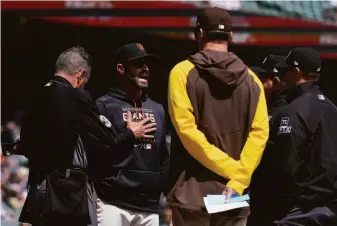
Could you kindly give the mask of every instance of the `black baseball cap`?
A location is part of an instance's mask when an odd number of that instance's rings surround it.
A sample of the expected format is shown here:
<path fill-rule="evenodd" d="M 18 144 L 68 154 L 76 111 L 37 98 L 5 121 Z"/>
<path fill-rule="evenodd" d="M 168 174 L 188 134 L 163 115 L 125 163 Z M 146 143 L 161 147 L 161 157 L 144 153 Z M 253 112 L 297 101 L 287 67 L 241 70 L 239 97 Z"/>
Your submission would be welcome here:
<path fill-rule="evenodd" d="M 197 18 L 197 27 L 202 28 L 207 31 L 217 31 L 230 32 L 232 29 L 232 20 L 230 14 L 225 10 L 221 8 L 215 7 L 211 8 L 206 8 L 201 11 Z"/>
<path fill-rule="evenodd" d="M 299 47 L 292 49 L 283 61 L 276 65 L 279 66 L 277 67 L 289 69 L 291 68 L 298 67 L 304 70 L 306 73 L 311 74 L 320 74 L 321 68 L 321 61 L 319 52 L 311 48 L 307 47 Z"/>
<path fill-rule="evenodd" d="M 284 62 L 286 58 L 286 56 L 282 56 L 271 54 L 267 56 L 259 67 L 251 67 L 250 69 L 255 73 L 256 73 L 259 78 L 266 77 L 276 77 L 274 76 L 281 77 L 284 73 L 284 72 L 283 68 L 281 68 L 277 67 L 277 64 L 281 63 L 279 62 Z"/>
<path fill-rule="evenodd" d="M 159 59 L 159 57 L 153 54 L 148 54 L 144 47 L 139 43 L 131 43 L 124 45 L 117 50 L 116 53 L 116 62 L 119 63 L 123 63 L 134 60 L 143 58 L 154 59 Z"/>

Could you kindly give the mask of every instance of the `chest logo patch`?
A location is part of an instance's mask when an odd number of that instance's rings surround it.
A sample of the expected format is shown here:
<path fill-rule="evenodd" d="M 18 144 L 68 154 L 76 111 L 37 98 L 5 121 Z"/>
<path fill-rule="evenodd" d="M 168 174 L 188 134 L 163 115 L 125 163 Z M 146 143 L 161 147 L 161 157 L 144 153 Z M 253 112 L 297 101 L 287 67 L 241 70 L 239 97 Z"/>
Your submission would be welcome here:
<path fill-rule="evenodd" d="M 291 129 L 293 128 L 289 125 L 290 118 L 288 117 L 282 117 L 281 120 L 280 125 L 278 129 L 278 134 L 287 134 L 291 133 Z"/>
<path fill-rule="evenodd" d="M 105 127 L 110 128 L 111 128 L 112 124 L 111 123 L 105 116 L 101 115 L 99 117 L 100 121 L 104 124 Z"/>
<path fill-rule="evenodd" d="M 45 84 L 44 87 L 48 87 L 52 85 L 52 82 L 49 82 Z"/>
<path fill-rule="evenodd" d="M 325 100 L 325 97 L 323 95 L 319 94 L 318 93 L 318 98 L 321 100 Z"/>

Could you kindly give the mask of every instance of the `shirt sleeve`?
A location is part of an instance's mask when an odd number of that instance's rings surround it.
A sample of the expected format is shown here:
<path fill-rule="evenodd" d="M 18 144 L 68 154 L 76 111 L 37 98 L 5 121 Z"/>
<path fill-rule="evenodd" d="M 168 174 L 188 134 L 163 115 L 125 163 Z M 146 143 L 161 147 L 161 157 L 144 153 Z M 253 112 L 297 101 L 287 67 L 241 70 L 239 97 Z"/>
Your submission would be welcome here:
<path fill-rule="evenodd" d="M 336 131 L 337 127 L 337 112 L 335 111 L 332 115 L 324 114 L 321 120 L 318 124 L 317 129 L 314 134 L 315 139 L 312 146 L 312 151 L 311 155 L 309 159 L 311 160 L 308 164 L 311 170 L 307 179 L 305 183 L 302 182 L 302 178 L 296 177 L 296 183 L 300 185 L 302 190 L 304 194 L 309 193 L 319 194 L 319 196 L 329 201 L 334 200 L 337 194 L 337 182 L 336 184 L 337 176 L 337 157 L 336 153 L 337 147 Z"/>
<path fill-rule="evenodd" d="M 322 110 L 311 109 L 307 116 L 296 111 L 286 112 L 279 116 L 277 121 L 273 127 L 272 137 L 274 142 L 272 151 L 273 157 L 277 160 L 275 168 L 279 170 L 277 176 L 282 179 L 286 191 L 291 192 L 295 190 L 300 190 L 304 199 L 307 194 L 314 194 L 326 200 L 333 200 L 336 194 L 337 186 L 335 182 L 337 177 L 336 152 L 337 143 L 335 134 L 337 122 L 336 115 L 330 115 Z M 301 199 L 302 197 L 296 197 Z"/>
<path fill-rule="evenodd" d="M 90 95 L 84 92 L 86 91 L 78 90 L 75 98 L 76 106 L 76 112 L 74 116 L 73 114 L 73 119 L 80 133 L 94 142 L 99 142 L 109 147 L 113 147 L 114 146 L 125 142 L 132 141 L 135 139 L 133 132 L 127 128 L 119 134 L 117 131 L 109 120 L 104 115 L 100 114 Z"/>

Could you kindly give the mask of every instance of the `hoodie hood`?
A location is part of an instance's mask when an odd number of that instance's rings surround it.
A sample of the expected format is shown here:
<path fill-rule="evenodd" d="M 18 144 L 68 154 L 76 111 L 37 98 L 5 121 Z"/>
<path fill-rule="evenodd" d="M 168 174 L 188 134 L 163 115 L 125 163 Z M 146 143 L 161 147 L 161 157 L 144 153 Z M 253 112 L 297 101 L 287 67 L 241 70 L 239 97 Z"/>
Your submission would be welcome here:
<path fill-rule="evenodd" d="M 219 80 L 225 85 L 234 88 L 238 86 L 244 80 L 248 73 L 248 69 L 246 65 L 233 53 L 229 52 L 223 52 L 211 50 L 203 50 L 191 56 L 187 59 L 193 63 L 198 71 L 202 74 L 206 76 L 213 76 Z"/>
<path fill-rule="evenodd" d="M 140 106 L 142 106 L 142 103 L 146 101 L 147 99 L 147 95 L 143 90 L 141 98 L 137 100 L 132 100 L 125 92 L 120 89 L 116 87 L 114 87 L 110 89 L 108 93 L 109 96 L 119 99 L 125 102 L 127 102 L 133 105 Z"/>

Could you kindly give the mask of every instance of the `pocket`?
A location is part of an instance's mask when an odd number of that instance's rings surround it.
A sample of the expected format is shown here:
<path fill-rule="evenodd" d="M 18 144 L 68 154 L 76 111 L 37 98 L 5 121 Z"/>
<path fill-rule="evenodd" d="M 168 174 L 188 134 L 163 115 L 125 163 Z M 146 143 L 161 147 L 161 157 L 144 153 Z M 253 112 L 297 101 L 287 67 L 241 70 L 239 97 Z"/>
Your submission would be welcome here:
<path fill-rule="evenodd" d="M 229 134 L 236 133 L 242 130 L 242 126 L 240 126 L 235 120 L 227 121 L 229 120 L 226 120 L 222 121 L 217 121 L 217 123 L 213 125 L 211 123 L 207 122 L 200 122 L 198 127 L 204 134 L 208 134 L 211 136 L 225 136 Z"/>
<path fill-rule="evenodd" d="M 80 220 L 84 220 L 90 223 L 87 189 L 87 176 L 84 172 L 77 170 L 70 170 L 70 174 L 69 177 L 57 170 L 56 170 L 47 176 L 46 181 L 46 187 L 47 215 L 53 217 L 76 219 Z"/>
<path fill-rule="evenodd" d="M 139 191 L 141 194 L 142 192 L 147 193 L 156 191 L 160 192 L 160 176 L 159 172 L 144 171 L 136 170 L 121 169 L 118 173 L 117 178 L 118 183 L 121 187 L 128 188 Z"/>
<path fill-rule="evenodd" d="M 236 160 L 240 159 L 240 155 L 242 150 L 242 146 L 244 145 L 243 140 L 245 140 L 245 136 L 244 131 L 240 129 L 238 125 L 234 125 L 232 122 L 233 125 L 225 127 L 219 128 L 218 131 L 214 130 L 213 129 L 202 124 L 199 125 L 200 130 L 204 133 L 208 141 Z"/>

